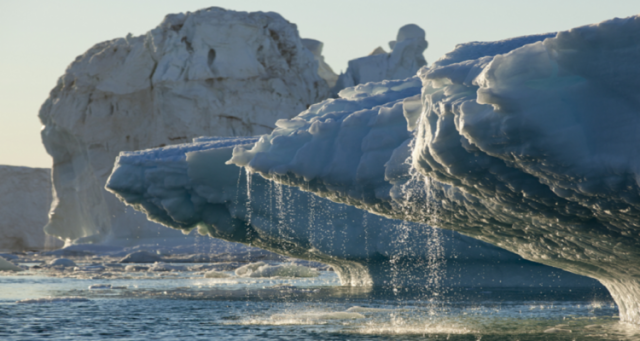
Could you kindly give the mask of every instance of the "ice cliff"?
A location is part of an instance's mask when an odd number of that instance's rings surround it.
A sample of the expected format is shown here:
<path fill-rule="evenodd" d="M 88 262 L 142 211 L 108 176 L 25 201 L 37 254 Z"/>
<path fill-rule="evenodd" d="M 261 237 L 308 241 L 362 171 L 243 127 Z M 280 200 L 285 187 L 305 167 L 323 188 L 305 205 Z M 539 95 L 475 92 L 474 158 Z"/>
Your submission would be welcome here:
<path fill-rule="evenodd" d="M 121 38 L 97 44 L 72 62 L 40 110 L 39 116 L 43 124 L 42 139 L 47 151 L 53 158 L 53 174 L 54 200 L 46 232 L 69 241 L 134 243 L 141 238 L 184 238 L 179 232 L 148 222 L 144 215 L 127 208 L 103 188 L 119 152 L 183 143 L 202 135 L 225 136 L 264 134 L 273 130 L 276 119 L 292 117 L 312 104 L 327 97 L 329 92 L 327 83 L 318 76 L 318 63 L 311 52 L 303 46 L 295 26 L 275 13 L 249 13 L 210 8 L 191 13 L 168 15 L 158 26 L 142 36 Z"/>
<path fill-rule="evenodd" d="M 351 204 L 385 216 L 451 229 L 512 251 L 527 259 L 597 279 L 607 287 L 618 304 L 621 320 L 640 324 L 640 177 L 640 99 L 638 92 L 640 85 L 640 16 L 615 19 L 554 34 L 524 37 L 497 42 L 463 44 L 428 69 L 422 68 L 417 78 L 393 82 L 371 83 L 342 91 L 342 99 L 328 100 L 314 105 L 293 119 L 278 121 L 276 130 L 252 146 L 235 148 L 233 162 L 272 180 L 296 186 L 336 201 Z M 413 96 L 402 91 L 422 82 L 421 94 Z"/>
<path fill-rule="evenodd" d="M 51 169 L 8 166 L 2 165 L 0 169 L 0 252 L 33 250 L 33 251 L 59 247 L 60 243 L 52 237 L 47 237 L 42 229 L 48 223 L 48 213 L 52 200 Z"/>
<path fill-rule="evenodd" d="M 397 34 L 396 40 L 389 42 L 391 52 L 387 53 L 380 47 L 376 48 L 370 55 L 349 61 L 347 71 L 339 76 L 336 85 L 331 89 L 335 98 L 340 90 L 360 84 L 385 80 L 404 79 L 408 77 L 414 76 L 419 69 L 427 64 L 423 54 L 424 50 L 428 47 L 425 31 L 415 24 L 409 24 L 400 28 Z"/>
<path fill-rule="evenodd" d="M 455 287 L 524 287 L 547 288 L 593 286 L 595 281 L 524 260 L 516 255 L 487 244 L 451 231 L 444 231 L 419 224 L 383 218 L 349 206 L 335 203 L 295 188 L 268 181 L 259 175 L 246 173 L 244 169 L 226 164 L 236 146 L 249 146 L 257 141 L 258 137 L 240 138 L 199 138 L 193 143 L 135 152 L 121 152 L 107 185 L 121 200 L 143 212 L 152 220 L 182 230 L 198 229 L 201 233 L 226 240 L 255 246 L 284 255 L 331 264 L 345 285 L 372 285 L 378 287 L 418 286 L 432 290 Z M 417 93 L 420 89 L 420 81 L 415 81 L 404 91 Z"/>

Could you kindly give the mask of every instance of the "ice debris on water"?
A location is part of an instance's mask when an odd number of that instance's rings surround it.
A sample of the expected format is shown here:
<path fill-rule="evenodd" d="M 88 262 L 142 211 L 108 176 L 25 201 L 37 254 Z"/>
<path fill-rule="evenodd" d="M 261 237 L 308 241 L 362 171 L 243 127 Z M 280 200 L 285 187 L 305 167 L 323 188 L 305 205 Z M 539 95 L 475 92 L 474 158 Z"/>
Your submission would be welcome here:
<path fill-rule="evenodd" d="M 58 303 L 81 302 L 87 302 L 91 300 L 83 297 L 73 296 L 67 297 L 49 297 L 33 299 L 26 299 L 17 301 L 14 303 L 21 304 L 27 304 L 54 303 Z"/>
<path fill-rule="evenodd" d="M 235 274 L 240 277 L 302 277 L 300 278 L 309 277 L 315 277 L 319 276 L 319 272 L 317 270 L 310 268 L 293 264 L 289 264 L 269 265 L 263 262 L 259 262 L 255 263 L 251 263 L 237 269 L 236 268 Z"/>
<path fill-rule="evenodd" d="M 206 272 L 204 275 L 205 278 L 228 278 L 232 276 L 222 271 L 211 270 L 211 271 Z"/>

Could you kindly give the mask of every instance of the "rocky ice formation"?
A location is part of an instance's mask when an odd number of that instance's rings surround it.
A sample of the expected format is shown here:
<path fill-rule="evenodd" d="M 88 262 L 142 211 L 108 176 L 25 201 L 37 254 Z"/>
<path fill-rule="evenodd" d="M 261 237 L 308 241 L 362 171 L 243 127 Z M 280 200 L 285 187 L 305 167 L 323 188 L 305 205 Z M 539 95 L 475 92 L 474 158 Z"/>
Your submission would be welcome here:
<path fill-rule="evenodd" d="M 141 36 L 129 36 L 97 44 L 75 60 L 60 79 L 41 109 L 39 116 L 45 127 L 42 133 L 43 144 L 53 159 L 53 182 L 55 198 L 46 232 L 67 241 L 104 242 L 133 244 L 142 239 L 172 240 L 185 239 L 179 232 L 148 222 L 144 215 L 127 208 L 103 188 L 119 151 L 142 149 L 182 143 L 202 135 L 227 136 L 264 134 L 272 130 L 277 119 L 291 117 L 329 94 L 328 85 L 317 75 L 318 63 L 301 42 L 296 27 L 275 13 L 249 13 L 210 8 L 191 13 L 167 15 L 159 26 Z"/>
<path fill-rule="evenodd" d="M 52 200 L 51 169 L 8 166 L 2 165 L 0 171 L 0 252 L 29 250 L 38 251 L 48 248 L 55 248 L 61 246 L 60 242 L 54 238 L 44 234 L 43 227 L 48 223 L 48 213 Z"/>
<path fill-rule="evenodd" d="M 423 54 L 424 50 L 428 47 L 425 31 L 415 24 L 408 24 L 399 29 L 396 40 L 388 43 L 391 50 L 388 54 L 380 47 L 376 48 L 370 55 L 349 61 L 347 71 L 339 76 L 336 85 L 331 89 L 335 98 L 340 90 L 360 84 L 371 82 L 378 82 L 384 80 L 404 79 L 408 77 L 414 76 L 419 69 L 427 64 Z"/>
<path fill-rule="evenodd" d="M 405 286 L 426 287 L 431 290 L 454 287 L 528 287 L 545 288 L 598 286 L 595 281 L 531 262 L 498 248 L 451 231 L 443 231 L 424 225 L 382 218 L 352 207 L 335 203 L 294 188 L 273 183 L 256 174 L 248 174 L 241 168 L 226 164 L 236 146 L 249 146 L 259 139 L 251 138 L 198 138 L 194 143 L 136 152 L 121 152 L 107 185 L 108 189 L 115 192 L 123 201 L 146 213 L 149 219 L 182 230 L 198 229 L 201 233 L 226 240 L 255 246 L 287 256 L 330 264 L 338 274 L 343 285 Z M 404 95 L 419 92 L 421 85 L 416 78 L 410 87 L 405 84 Z M 390 120 L 380 120 L 380 124 L 387 124 Z"/>
<path fill-rule="evenodd" d="M 594 278 L 607 287 L 618 305 L 622 321 L 640 324 L 640 231 L 640 114 L 640 68 L 637 62 L 640 56 L 640 16 L 615 19 L 554 34 L 518 38 L 492 43 L 473 43 L 461 45 L 429 69 L 422 69 L 419 74 L 423 85 L 421 95 L 407 96 L 401 90 L 418 81 L 385 82 L 356 87 L 342 99 L 326 101 L 312 106 L 297 117 L 276 123 L 279 128 L 250 148 L 235 148 L 234 162 L 275 181 L 297 186 L 333 200 L 357 206 L 382 215 L 452 229 L 519 254 L 524 258 Z M 407 135 L 406 126 L 416 131 Z"/>

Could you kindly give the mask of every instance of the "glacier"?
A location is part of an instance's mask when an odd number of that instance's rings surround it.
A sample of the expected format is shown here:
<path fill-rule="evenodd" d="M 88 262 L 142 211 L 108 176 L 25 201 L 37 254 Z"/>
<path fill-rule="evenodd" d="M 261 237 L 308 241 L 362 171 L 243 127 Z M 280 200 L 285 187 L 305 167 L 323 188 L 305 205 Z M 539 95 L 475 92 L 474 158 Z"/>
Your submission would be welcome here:
<path fill-rule="evenodd" d="M 341 91 L 341 98 L 315 104 L 295 118 L 278 121 L 276 129 L 253 145 L 235 147 L 232 162 L 273 181 L 295 186 L 332 200 L 353 205 L 384 216 L 454 230 L 505 249 L 530 260 L 596 279 L 607 288 L 618 305 L 621 321 L 640 324 L 640 237 L 640 195 L 639 102 L 640 16 L 614 19 L 553 34 L 522 37 L 496 42 L 462 44 L 430 67 L 419 70 L 419 78 L 366 84 Z M 421 94 L 405 96 L 403 88 L 421 81 Z"/>
<path fill-rule="evenodd" d="M 380 217 L 350 206 L 339 204 L 293 187 L 280 185 L 227 163 L 236 148 L 249 147 L 264 137 L 200 137 L 191 143 L 133 152 L 121 152 L 106 187 L 125 203 L 146 214 L 151 221 L 186 231 L 196 229 L 202 234 L 271 251 L 285 256 L 321 262 L 332 266 L 343 285 L 385 288 L 411 287 L 415 290 L 444 290 L 450 288 L 528 287 L 550 290 L 569 287 L 598 287 L 598 282 L 556 269 L 527 261 L 512 253 L 452 231 L 444 231 L 424 225 Z M 421 86 L 419 79 L 393 82 L 405 87 L 400 92 L 403 96 L 419 93 Z"/>
<path fill-rule="evenodd" d="M 228 136 L 264 134 L 270 132 L 276 119 L 293 117 L 308 106 L 329 96 L 329 85 L 318 74 L 319 67 L 329 76 L 326 64 L 322 65 L 321 47 L 314 50 L 316 56 L 303 45 L 296 27 L 276 13 L 251 13 L 231 11 L 213 7 L 199 11 L 167 15 L 157 27 L 140 36 L 128 36 L 96 44 L 70 64 L 42 106 L 38 115 L 44 127 L 41 133 L 43 144 L 53 159 L 52 173 L 54 196 L 46 232 L 68 243 L 108 243 L 133 246 L 143 240 L 147 242 L 190 242 L 192 238 L 148 221 L 144 215 L 129 209 L 103 189 L 118 152 L 183 143 L 202 135 Z"/>

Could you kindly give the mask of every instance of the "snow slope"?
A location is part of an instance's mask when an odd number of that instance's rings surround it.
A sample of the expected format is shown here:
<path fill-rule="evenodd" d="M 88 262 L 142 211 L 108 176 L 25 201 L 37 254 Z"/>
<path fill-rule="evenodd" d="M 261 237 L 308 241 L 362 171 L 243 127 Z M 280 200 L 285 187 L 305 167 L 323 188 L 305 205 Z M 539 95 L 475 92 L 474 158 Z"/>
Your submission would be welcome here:
<path fill-rule="evenodd" d="M 421 94 L 413 97 L 402 92 L 403 87 L 415 86 L 416 78 L 400 82 L 370 83 L 342 93 L 343 98 L 315 104 L 294 119 L 278 121 L 276 130 L 250 148 L 235 148 L 234 162 L 271 179 L 300 187 L 336 201 L 348 203 L 387 216 L 455 230 L 514 252 L 527 259 L 595 278 L 607 287 L 618 304 L 622 321 L 640 324 L 640 257 L 640 152 L 639 146 L 640 112 L 640 68 L 637 61 L 640 56 L 640 17 L 611 20 L 550 35 L 523 37 L 500 42 L 462 44 L 430 69 L 423 68 L 419 73 L 422 84 Z M 407 134 L 406 127 L 416 129 L 415 134 Z"/>
<path fill-rule="evenodd" d="M 48 212 L 52 200 L 51 177 L 51 170 L 44 168 L 36 168 L 9 166 L 1 165 L 0 170 L 0 251 L 11 251 L 42 250 L 46 248 L 55 248 L 61 246 L 60 242 L 51 237 L 46 236 L 43 229 L 48 220 Z"/>
<path fill-rule="evenodd" d="M 211 8 L 193 12 L 167 15 L 158 26 L 142 36 L 129 36 L 99 43 L 72 62 L 41 108 L 39 116 L 45 127 L 42 133 L 43 144 L 53 159 L 53 183 L 55 196 L 46 232 L 68 242 L 105 242 L 119 244 L 136 244 L 140 239 L 164 241 L 191 238 L 149 222 L 143 215 L 127 208 L 103 189 L 118 152 L 183 143 L 202 135 L 227 136 L 261 134 L 270 132 L 276 119 L 292 117 L 309 105 L 328 97 L 329 91 L 326 82 L 317 75 L 318 63 L 301 42 L 296 27 L 275 13 L 252 13 L 228 11 L 220 8 Z"/>

